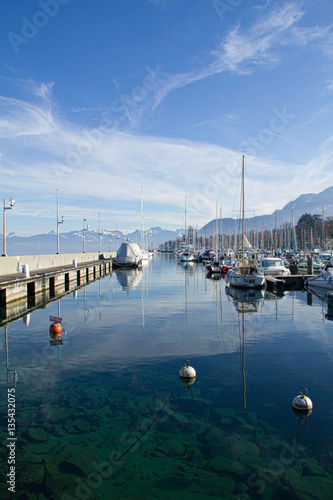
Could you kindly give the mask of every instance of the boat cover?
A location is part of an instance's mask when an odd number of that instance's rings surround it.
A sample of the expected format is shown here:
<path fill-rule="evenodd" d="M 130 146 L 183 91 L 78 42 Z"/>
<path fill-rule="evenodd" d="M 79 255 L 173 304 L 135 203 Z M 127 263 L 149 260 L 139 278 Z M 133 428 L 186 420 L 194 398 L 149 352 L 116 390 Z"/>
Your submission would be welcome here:
<path fill-rule="evenodd" d="M 127 263 L 131 262 L 136 263 L 142 259 L 142 252 L 138 244 L 133 242 L 123 242 L 117 252 L 116 261 L 116 262 L 123 263 Z"/>

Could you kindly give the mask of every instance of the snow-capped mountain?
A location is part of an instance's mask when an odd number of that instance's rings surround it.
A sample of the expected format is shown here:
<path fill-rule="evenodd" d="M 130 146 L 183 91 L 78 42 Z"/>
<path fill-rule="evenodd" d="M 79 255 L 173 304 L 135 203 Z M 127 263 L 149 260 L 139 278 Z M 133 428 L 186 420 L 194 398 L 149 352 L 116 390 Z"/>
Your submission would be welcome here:
<path fill-rule="evenodd" d="M 282 223 L 291 223 L 293 216 L 295 225 L 303 213 L 318 214 L 321 216 L 324 208 L 324 219 L 328 216 L 333 216 L 333 186 L 317 194 L 312 193 L 304 194 L 300 196 L 286 205 L 281 210 L 277 210 L 271 214 L 256 217 L 246 218 L 246 229 L 250 230 L 264 227 L 269 230 L 276 227 L 280 227 Z M 208 236 L 215 233 L 215 229 L 216 219 L 214 219 L 200 229 L 200 234 Z M 235 219 L 225 217 L 222 221 L 222 228 L 223 232 L 234 231 L 235 225 Z"/>
<path fill-rule="evenodd" d="M 14 233 L 7 234 L 7 255 L 23 255 L 46 254 L 56 253 L 57 249 L 57 236 L 55 230 L 45 234 L 39 234 L 28 237 L 21 237 Z M 122 241 L 128 240 L 141 243 L 141 232 L 137 230 L 131 233 L 124 234 L 123 232 L 114 230 L 101 229 L 100 236 L 98 230 L 86 230 L 84 236 L 84 244 L 86 252 L 97 252 L 101 247 L 101 252 L 114 251 L 119 247 Z M 59 248 L 61 253 L 83 252 L 83 229 L 69 232 L 61 232 L 59 236 Z M 160 244 L 166 241 L 175 239 L 184 234 L 184 230 L 175 231 L 165 230 L 159 227 L 155 227 L 147 230 L 144 238 L 144 246 L 149 246 L 149 248 L 155 248 Z M 3 236 L 1 233 L 0 239 L 1 245 Z"/>

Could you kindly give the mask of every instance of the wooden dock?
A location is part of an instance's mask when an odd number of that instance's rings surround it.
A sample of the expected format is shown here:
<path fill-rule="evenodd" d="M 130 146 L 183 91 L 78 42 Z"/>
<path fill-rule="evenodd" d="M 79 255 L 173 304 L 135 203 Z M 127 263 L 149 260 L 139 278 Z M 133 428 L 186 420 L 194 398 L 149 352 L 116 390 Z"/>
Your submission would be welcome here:
<path fill-rule="evenodd" d="M 308 278 L 314 276 L 309 274 L 297 274 L 299 275 L 275 276 L 265 276 L 267 288 L 267 290 L 271 291 L 274 293 L 283 293 L 284 291 L 297 290 L 303 290 L 305 282 Z"/>

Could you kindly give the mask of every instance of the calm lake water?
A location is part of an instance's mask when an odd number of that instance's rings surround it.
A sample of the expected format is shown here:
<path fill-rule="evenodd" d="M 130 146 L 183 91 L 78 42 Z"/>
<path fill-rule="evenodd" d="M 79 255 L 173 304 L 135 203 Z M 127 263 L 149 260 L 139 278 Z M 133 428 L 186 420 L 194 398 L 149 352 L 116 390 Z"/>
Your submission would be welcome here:
<path fill-rule="evenodd" d="M 120 270 L 92 283 L 1 329 L 1 401 L 2 427 L 0 448 L 2 481 L 0 497 L 20 499 L 159 499 L 163 500 L 258 499 L 333 499 L 333 409 L 332 386 L 333 364 L 333 322 L 327 318 L 327 304 L 321 298 L 303 291 L 289 292 L 280 298 L 266 292 L 245 293 L 231 291 L 223 280 L 208 279 L 201 263 L 185 268 L 170 254 L 156 256 L 144 270 Z M 15 388 L 15 493 L 8 491 L 9 456 L 7 420 L 8 390 Z M 291 403 L 303 385 L 307 388 L 314 405 L 313 413 L 304 420 L 292 413 Z M 62 342 L 52 342 L 49 335 L 49 315 L 63 317 L 64 332 Z M 178 378 L 185 359 L 197 372 L 195 383 L 185 386 Z"/>

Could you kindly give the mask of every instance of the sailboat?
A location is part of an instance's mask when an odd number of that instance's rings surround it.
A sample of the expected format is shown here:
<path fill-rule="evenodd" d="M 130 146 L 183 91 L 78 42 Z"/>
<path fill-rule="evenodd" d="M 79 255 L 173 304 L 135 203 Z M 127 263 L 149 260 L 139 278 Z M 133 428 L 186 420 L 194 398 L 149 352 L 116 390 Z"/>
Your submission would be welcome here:
<path fill-rule="evenodd" d="M 180 262 L 192 262 L 194 261 L 194 257 L 192 253 L 190 252 L 186 246 L 187 241 L 187 237 L 186 218 L 186 196 L 185 199 L 185 250 L 180 254 L 179 259 Z"/>
<path fill-rule="evenodd" d="M 250 263 L 244 256 L 245 228 L 245 211 L 244 207 L 245 203 L 245 195 L 244 184 L 245 178 L 244 155 L 242 156 L 242 181 L 241 200 L 242 222 L 242 249 L 241 260 L 237 262 L 235 267 L 230 269 L 227 274 L 227 280 L 230 286 L 240 288 L 262 288 L 265 284 L 265 278 L 263 273 L 259 271 L 255 265 Z"/>
<path fill-rule="evenodd" d="M 142 261 L 147 261 L 151 258 L 148 249 L 144 249 L 144 222 L 143 203 L 143 186 L 141 186 L 141 217 L 140 246 L 142 254 Z"/>

